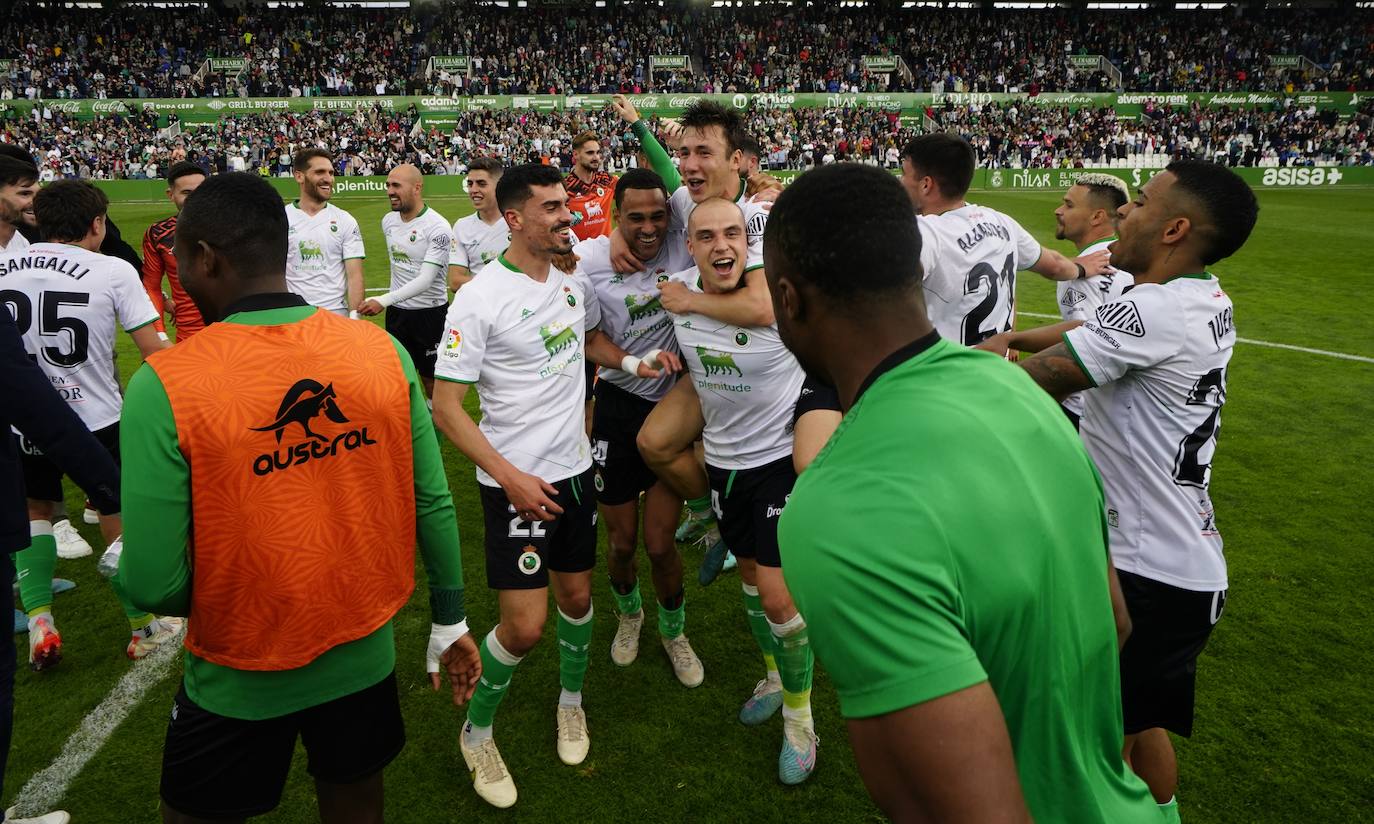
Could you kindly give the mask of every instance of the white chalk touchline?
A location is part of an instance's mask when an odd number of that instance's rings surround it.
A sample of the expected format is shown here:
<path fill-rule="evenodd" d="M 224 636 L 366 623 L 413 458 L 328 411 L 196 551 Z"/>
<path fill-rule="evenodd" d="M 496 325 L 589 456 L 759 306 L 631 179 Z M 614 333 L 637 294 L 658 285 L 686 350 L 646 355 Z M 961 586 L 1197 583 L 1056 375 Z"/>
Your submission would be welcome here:
<path fill-rule="evenodd" d="M 1374 364 L 1374 357 L 1363 356 L 1286 344 L 1238 337 L 1237 342 L 1246 344 L 1300 352 L 1365 363 Z M 1018 314 L 1039 318 L 1061 320 L 1060 316 L 1033 312 L 1019 311 Z"/>
<path fill-rule="evenodd" d="M 182 634 L 178 633 L 145 658 L 136 662 L 92 712 L 84 718 L 77 730 L 67 739 L 60 754 L 49 766 L 32 776 L 14 799 L 17 817 L 36 816 L 53 810 L 65 795 L 71 783 L 108 740 L 114 731 L 140 702 L 147 691 L 165 678 L 182 648 Z"/>

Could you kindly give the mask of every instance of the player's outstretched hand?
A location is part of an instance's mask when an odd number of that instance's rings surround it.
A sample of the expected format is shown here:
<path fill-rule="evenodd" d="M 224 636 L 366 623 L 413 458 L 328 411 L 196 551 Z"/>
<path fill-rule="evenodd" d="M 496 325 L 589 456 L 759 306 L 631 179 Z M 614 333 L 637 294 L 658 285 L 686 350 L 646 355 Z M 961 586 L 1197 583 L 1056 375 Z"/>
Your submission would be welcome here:
<path fill-rule="evenodd" d="M 358 310 L 358 313 L 363 316 L 374 316 L 383 312 L 384 308 L 377 300 L 369 298 L 363 301 Z"/>
<path fill-rule="evenodd" d="M 572 252 L 559 255 L 553 255 L 552 260 L 552 265 L 561 272 L 571 275 L 575 271 L 577 263 L 581 258 Z"/>
<path fill-rule="evenodd" d="M 1085 277 L 1096 277 L 1112 271 L 1110 264 L 1110 254 L 1106 249 L 1076 258 L 1073 261 L 1083 268 Z"/>
<path fill-rule="evenodd" d="M 446 627 L 433 625 L 428 662 L 432 687 L 437 691 L 440 685 L 439 665 L 446 672 L 453 691 L 454 704 L 461 706 L 471 698 L 482 672 L 480 654 L 470 632 L 464 632 L 435 655 L 436 632 Z"/>
<path fill-rule="evenodd" d="M 677 281 L 665 281 L 657 284 L 660 294 L 660 301 L 665 310 L 674 314 L 686 314 L 692 312 L 691 305 L 692 292 L 684 283 Z"/>
<path fill-rule="evenodd" d="M 640 115 L 635 107 L 624 94 L 617 94 L 612 97 L 612 107 L 618 116 L 627 124 L 632 124 L 640 120 Z"/>
<path fill-rule="evenodd" d="M 611 232 L 610 237 L 610 259 L 614 271 L 622 275 L 635 273 L 643 268 L 643 263 L 631 252 L 628 243 L 620 232 Z"/>
<path fill-rule="evenodd" d="M 674 374 L 682 370 L 682 363 L 679 357 L 673 352 L 654 349 L 642 360 L 638 372 L 639 377 L 656 378 L 661 376 L 663 372 Z"/>
<path fill-rule="evenodd" d="M 1005 332 L 994 335 L 975 345 L 973 348 L 990 352 L 1005 359 L 1009 353 L 1010 334 Z"/>
<path fill-rule="evenodd" d="M 510 504 L 521 519 L 527 521 L 545 521 L 552 520 L 564 510 L 552 499 L 559 494 L 555 487 L 534 475 L 518 472 L 504 481 L 502 486 Z"/>

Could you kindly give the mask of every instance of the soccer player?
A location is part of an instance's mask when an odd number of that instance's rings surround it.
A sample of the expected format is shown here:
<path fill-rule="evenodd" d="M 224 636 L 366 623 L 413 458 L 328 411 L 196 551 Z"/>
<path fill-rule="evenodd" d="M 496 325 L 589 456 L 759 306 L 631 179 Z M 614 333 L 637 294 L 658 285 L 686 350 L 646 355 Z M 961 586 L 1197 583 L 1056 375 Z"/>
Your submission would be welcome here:
<path fill-rule="evenodd" d="M 705 100 L 694 104 L 679 118 L 682 129 L 678 149 L 681 175 L 633 106 L 622 96 L 613 97 L 616 110 L 630 126 L 670 191 L 670 234 L 685 233 L 688 219 L 698 203 L 717 196 L 737 203 L 744 212 L 749 253 L 742 288 L 719 294 L 697 291 L 672 280 L 659 286 L 664 309 L 677 314 L 698 313 L 742 327 L 767 326 L 774 321 L 763 273 L 762 236 L 770 204 L 753 202 L 747 195 L 747 183 L 741 175 L 743 155 L 739 145 L 745 137 L 740 113 Z M 720 540 L 710 502 L 707 479 L 691 445 L 702 433 L 701 408 L 690 381 L 681 381 L 662 399 L 641 430 L 638 443 L 647 464 L 685 499 L 690 514 L 677 533 L 678 541 L 701 541 L 707 548 L 699 574 L 700 583 L 711 583 L 726 564 L 726 544 Z M 623 238 L 612 235 L 613 263 L 627 251 Z"/>
<path fill-rule="evenodd" d="M 997 211 L 966 202 L 965 197 L 977 166 L 973 149 L 961 136 L 937 133 L 919 136 L 908 143 L 902 153 L 902 181 L 917 212 L 922 234 L 922 273 L 929 318 L 942 337 L 971 347 L 1015 324 L 1015 274 L 1021 270 L 1031 270 L 1053 280 L 1063 281 L 1104 274 L 1109 268 L 1105 251 L 1072 260 L 1054 250 L 1042 248 L 1014 219 Z"/>
<path fill-rule="evenodd" d="M 124 261 L 99 254 L 108 202 L 102 191 L 85 181 L 58 181 L 44 188 L 34 199 L 34 209 L 46 241 L 0 257 L 6 271 L 4 300 L 9 303 L 26 346 L 56 388 L 117 462 L 122 396 L 113 369 L 116 324 L 123 325 L 144 358 L 167 346 L 152 325 L 158 317 L 134 270 Z M 62 470 L 22 435 L 18 435 L 29 502 L 31 544 L 16 557 L 22 602 L 29 617 L 30 666 L 37 671 L 51 668 L 61 661 L 61 641 L 52 613 L 52 582 L 57 554 L 52 522 L 56 502 L 63 500 Z M 177 634 L 180 622 L 159 619 L 131 604 L 115 579 L 111 581 L 133 631 L 125 652 L 132 659 L 142 658 Z M 104 573 L 113 574 L 122 544 L 115 539 L 99 562 Z M 102 532 L 117 535 L 121 532 L 118 515 L 101 515 Z"/>
<path fill-rule="evenodd" d="M 465 182 L 465 190 L 476 212 L 458 220 L 453 224 L 448 273 L 449 288 L 456 292 L 493 260 L 501 254 L 509 244 L 509 233 L 495 197 L 495 188 L 503 172 L 503 164 L 495 158 L 478 158 L 472 161 Z"/>
<path fill-rule="evenodd" d="M 1149 180 L 1120 212 L 1119 239 L 1111 244 L 1112 260 L 1134 274 L 1134 286 L 1116 300 L 1098 307 L 1092 319 L 1064 334 L 1063 340 L 1023 362 L 1024 369 L 1057 400 L 1087 389 L 1081 435 L 1102 477 L 1112 560 L 1118 572 L 1133 628 L 1120 656 L 1127 758 L 1171 820 L 1177 821 L 1177 763 L 1167 730 L 1185 737 L 1192 735 L 1196 662 L 1222 612 L 1228 588 L 1227 571 L 1209 488 L 1230 357 L 1236 338 L 1232 302 L 1207 268 L 1237 252 L 1252 233 L 1259 207 L 1249 186 L 1225 166 L 1201 161 L 1178 161 Z"/>
<path fill-rule="evenodd" d="M 386 294 L 364 300 L 360 315 L 371 316 L 386 311 L 385 324 L 387 331 L 403 344 L 410 354 L 428 396 L 433 394 L 436 347 L 442 333 L 448 299 L 444 275 L 447 270 L 452 237 L 449 224 L 444 217 L 426 205 L 423 198 L 423 176 L 413 164 L 400 164 L 389 173 L 386 185 L 391 211 L 382 218 L 382 229 L 388 249 L 391 276 L 390 289 Z"/>
<path fill-rule="evenodd" d="M 1106 250 L 1115 239 L 1118 211 L 1129 199 L 1129 192 L 1124 181 L 1113 175 L 1102 173 L 1088 173 L 1080 176 L 1065 194 L 1055 213 L 1057 224 L 1056 239 L 1067 239 L 1078 247 L 1080 257 Z M 982 342 L 977 347 L 1003 356 L 1010 350 L 1034 353 L 1057 343 L 1065 331 L 1093 317 L 1097 307 L 1118 297 L 1134 282 L 1131 274 L 1114 267 L 1102 276 L 1057 282 L 1058 306 L 1065 323 L 1026 330 L 1001 332 Z M 1062 407 L 1075 428 L 1079 428 L 1083 409 L 1082 394 L 1076 393 L 1063 400 Z"/>
<path fill-rule="evenodd" d="M 575 136 L 572 143 L 574 165 L 572 171 L 563 179 L 564 186 L 569 196 L 569 207 L 574 215 L 573 233 L 580 240 L 610 235 L 612 230 L 610 211 L 617 182 L 616 178 L 602 169 L 603 161 L 600 139 L 594 132 L 585 131 Z"/>
<path fill-rule="evenodd" d="M 683 685 L 696 688 L 705 679 L 702 665 L 684 634 L 685 612 L 682 559 L 673 537 L 683 500 L 646 465 L 635 443 L 644 420 L 673 383 L 672 376 L 646 380 L 615 368 L 604 369 L 597 384 L 592 427 L 592 456 L 597 465 L 594 483 L 609 541 L 608 568 L 620 622 L 611 647 L 612 661 L 627 667 L 637 656 L 644 615 L 636 567 L 636 557 L 642 496 L 644 545 L 651 565 L 660 636 L 676 676 Z M 661 177 L 646 169 L 633 169 L 619 179 L 613 202 L 614 232 L 621 234 L 641 263 L 640 270 L 626 276 L 613 271 L 609 236 L 587 239 L 573 248 L 601 310 L 600 330 L 634 355 L 653 359 L 660 350 L 678 352 L 670 315 L 663 309 L 657 288 L 659 282 L 688 267 L 692 260 L 680 239 L 668 237 L 667 191 Z"/>
<path fill-rule="evenodd" d="M 172 319 L 176 328 L 176 340 L 180 343 L 202 329 L 204 324 L 199 312 L 178 281 L 173 246 L 177 220 L 186 199 L 206 178 L 204 171 L 193 163 L 183 161 L 172 166 L 167 175 L 168 187 L 166 194 L 178 213 L 150 226 L 144 233 L 142 275 L 143 285 L 159 317 L 155 324 L 156 331 L 165 334 L 163 284 L 164 276 L 170 286 L 172 301 Z"/>
<path fill-rule="evenodd" d="M 349 213 L 329 202 L 333 194 L 334 172 L 332 157 L 328 151 L 317 147 L 298 150 L 292 160 L 293 174 L 299 189 L 299 199 L 285 207 L 289 227 L 289 241 L 286 273 L 288 288 L 311 304 L 343 316 L 358 310 L 364 299 L 363 265 L 365 252 L 359 225 Z"/>
<path fill-rule="evenodd" d="M 1104 540 L 1102 500 L 1089 459 L 1061 413 L 1008 363 L 942 339 L 926 317 L 919 265 L 922 238 L 899 183 L 881 169 L 847 163 L 827 166 L 799 177 L 777 200 L 766 236 L 770 283 L 783 340 L 810 374 L 836 389 L 847 415 L 828 445 L 799 478 L 778 529 L 787 581 L 811 627 L 815 649 L 835 683 L 864 784 L 892 820 L 1158 822 L 1146 789 L 1121 759 L 1114 614 Z M 1037 490 L 1032 496 L 1006 495 L 1006 488 Z"/>
<path fill-rule="evenodd" d="M 119 574 L 132 599 L 148 608 L 189 616 L 184 677 L 167 730 L 161 781 L 164 822 L 241 819 L 271 811 L 280 799 L 298 736 L 303 740 L 323 822 L 381 821 L 384 768 L 405 745 L 396 684 L 392 618 L 413 594 L 417 542 L 428 572 L 432 623 L 426 663 L 434 690 L 443 664 L 458 702 L 470 694 L 481 667 L 464 618 L 461 556 L 453 506 L 426 403 L 406 351 L 380 328 L 335 317 L 288 291 L 284 276 L 289 229 L 274 188 L 256 176 L 233 172 L 211 178 L 187 200 L 176 232 L 175 251 L 183 284 L 211 325 L 191 340 L 151 357 L 130 381 L 125 429 L 127 543 Z"/>
<path fill-rule="evenodd" d="M 750 725 L 763 724 L 781 705 L 785 730 L 778 762 L 778 778 L 787 785 L 804 782 L 816 767 L 816 741 L 810 703 L 813 662 L 805 621 L 794 604 L 783 579 L 776 527 L 796 480 L 789 423 L 805 376 L 773 325 L 737 326 L 694 311 L 674 313 L 674 331 L 700 402 L 711 501 L 725 542 L 737 557 L 749 626 L 763 654 L 767 672 L 739 713 L 741 722 Z M 718 296 L 742 288 L 749 252 L 744 213 L 736 203 L 715 197 L 697 206 L 688 223 L 688 244 L 696 265 L 674 277 L 691 290 Z"/>
<path fill-rule="evenodd" d="M 561 690 L 557 710 L 557 752 L 561 761 L 572 766 L 585 760 L 590 742 L 581 698 L 592 631 L 591 572 L 595 565 L 596 536 L 593 461 L 584 426 L 584 358 L 647 379 L 660 378 L 661 370 L 626 352 L 597 330 L 600 306 L 580 275 L 568 275 L 552 267 L 553 258 L 572 251 L 571 216 L 559 171 L 549 165 L 529 164 L 507 169 L 495 191 L 512 238 L 509 249 L 455 296 L 440 344 L 434 412 L 436 424 L 476 466 L 484 519 L 487 581 L 498 593 L 501 620 L 481 644 L 483 675 L 471 703 L 459 744 L 479 797 L 500 808 L 516 802 L 517 789 L 491 735 L 493 719 L 515 669 L 544 633 L 550 584 L 557 607 L 557 633 Z M 462 407 L 463 398 L 475 384 L 483 411 L 479 426 Z M 656 356 L 666 371 L 675 371 L 681 363 L 669 352 Z"/>

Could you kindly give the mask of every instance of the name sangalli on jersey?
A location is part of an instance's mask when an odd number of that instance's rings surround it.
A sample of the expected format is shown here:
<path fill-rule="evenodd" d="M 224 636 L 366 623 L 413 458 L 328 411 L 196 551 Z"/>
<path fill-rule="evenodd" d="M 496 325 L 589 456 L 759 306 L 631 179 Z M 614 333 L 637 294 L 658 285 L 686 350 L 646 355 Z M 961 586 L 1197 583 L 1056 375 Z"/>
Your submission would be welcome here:
<path fill-rule="evenodd" d="M 967 252 L 983 240 L 989 237 L 997 237 L 1005 241 L 1011 241 L 1010 232 L 1004 227 L 995 223 L 982 222 L 974 224 L 972 229 L 961 236 L 957 243 L 962 252 Z"/>
<path fill-rule="evenodd" d="M 65 274 L 75 280 L 79 280 L 89 273 L 90 269 L 81 265 L 77 261 L 42 255 L 34 255 L 9 259 L 4 264 L 0 276 L 11 274 L 18 271 L 44 269 L 48 269 Z"/>

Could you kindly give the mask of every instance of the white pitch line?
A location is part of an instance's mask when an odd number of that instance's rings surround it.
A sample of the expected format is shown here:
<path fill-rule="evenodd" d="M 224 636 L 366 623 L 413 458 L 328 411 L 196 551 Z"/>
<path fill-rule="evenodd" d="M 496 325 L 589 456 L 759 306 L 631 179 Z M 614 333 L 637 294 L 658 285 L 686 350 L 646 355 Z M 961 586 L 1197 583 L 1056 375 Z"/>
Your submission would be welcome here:
<path fill-rule="evenodd" d="M 83 719 L 79 727 L 66 741 L 59 756 L 49 766 L 32 776 L 19 792 L 14 801 L 17 817 L 36 816 L 53 810 L 65 795 L 70 785 L 123 721 L 140 702 L 147 691 L 166 677 L 181 650 L 181 632 L 145 658 L 136 662 L 95 709 Z"/>
<path fill-rule="evenodd" d="M 1237 342 L 1246 344 L 1318 355 L 1357 362 L 1374 364 L 1374 357 L 1370 357 L 1305 347 L 1282 343 L 1242 338 L 1237 337 Z M 1061 316 L 1023 311 L 1018 311 L 1018 314 L 1038 318 L 1060 320 Z"/>

